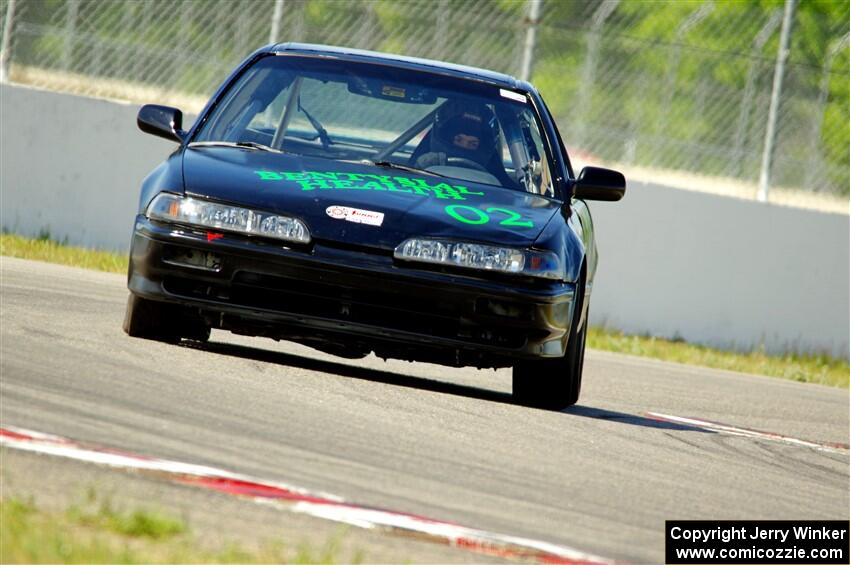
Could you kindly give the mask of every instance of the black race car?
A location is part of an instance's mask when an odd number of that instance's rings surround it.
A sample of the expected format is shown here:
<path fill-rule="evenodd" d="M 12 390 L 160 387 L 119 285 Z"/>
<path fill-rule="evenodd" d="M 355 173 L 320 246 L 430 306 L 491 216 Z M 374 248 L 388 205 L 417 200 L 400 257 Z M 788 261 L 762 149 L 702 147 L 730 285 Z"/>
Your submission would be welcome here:
<path fill-rule="evenodd" d="M 130 335 L 168 341 L 209 339 L 210 328 L 298 342 L 342 357 L 359 358 L 367 355 L 481 368 L 513 366 L 513 393 L 521 402 L 557 407 L 575 404 L 580 392 L 589 300 L 597 261 L 591 216 L 584 200 L 619 200 L 625 192 L 625 179 L 619 172 L 588 167 L 575 179 L 563 142 L 542 98 L 532 85 L 502 74 L 438 62 L 339 48 L 291 43 L 267 46 L 249 56 L 222 85 L 187 132 L 182 129 L 182 112 L 173 108 L 146 104 L 137 115 L 141 130 L 175 141 L 181 146 L 144 180 L 132 239 L 128 283 L 130 293 L 123 329 Z"/>

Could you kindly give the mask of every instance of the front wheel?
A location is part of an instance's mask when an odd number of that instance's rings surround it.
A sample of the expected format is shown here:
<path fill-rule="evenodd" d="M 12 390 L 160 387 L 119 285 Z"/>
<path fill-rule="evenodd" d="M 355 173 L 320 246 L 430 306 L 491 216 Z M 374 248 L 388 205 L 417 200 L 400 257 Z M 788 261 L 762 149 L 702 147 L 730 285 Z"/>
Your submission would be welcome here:
<path fill-rule="evenodd" d="M 210 335 L 210 328 L 200 317 L 185 307 L 147 299 L 131 294 L 128 298 L 123 326 L 124 331 L 130 336 L 172 343 L 177 343 L 182 338 L 197 341 L 206 342 Z"/>
<path fill-rule="evenodd" d="M 520 403 L 543 408 L 560 409 L 577 404 L 581 390 L 584 356 L 589 313 L 581 327 L 580 326 L 584 289 L 582 284 L 580 294 L 577 298 L 571 326 L 571 331 L 565 354 L 560 358 L 523 361 L 514 366 L 512 382 L 514 398 Z"/>

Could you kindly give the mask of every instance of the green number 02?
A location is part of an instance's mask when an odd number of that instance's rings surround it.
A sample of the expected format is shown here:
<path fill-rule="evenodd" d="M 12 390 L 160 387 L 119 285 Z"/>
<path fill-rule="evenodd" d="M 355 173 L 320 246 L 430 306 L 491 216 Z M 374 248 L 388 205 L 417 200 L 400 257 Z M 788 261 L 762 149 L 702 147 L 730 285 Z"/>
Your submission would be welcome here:
<path fill-rule="evenodd" d="M 486 212 L 474 207 L 463 205 L 450 205 L 445 207 L 446 213 L 458 221 L 465 224 L 472 225 L 482 225 L 488 223 L 490 220 L 488 213 L 501 213 L 509 216 L 498 223 L 501 225 L 513 227 L 533 227 L 533 222 L 526 220 L 522 220 L 521 214 L 511 210 L 495 207 L 488 208 Z M 466 214 L 461 214 L 462 210 Z"/>
<path fill-rule="evenodd" d="M 480 225 L 488 223 L 490 218 L 486 213 L 474 207 L 462 205 L 450 205 L 445 207 L 445 212 L 458 221 L 462 223 L 473 225 Z M 461 214 L 458 210 L 462 210 L 469 211 L 476 219 L 471 219 Z"/>
<path fill-rule="evenodd" d="M 529 221 L 519 221 L 522 217 L 520 214 L 514 211 L 502 208 L 495 207 L 487 208 L 487 212 L 499 212 L 507 215 L 508 217 L 500 222 L 500 225 L 518 227 L 533 227 L 533 222 Z"/>

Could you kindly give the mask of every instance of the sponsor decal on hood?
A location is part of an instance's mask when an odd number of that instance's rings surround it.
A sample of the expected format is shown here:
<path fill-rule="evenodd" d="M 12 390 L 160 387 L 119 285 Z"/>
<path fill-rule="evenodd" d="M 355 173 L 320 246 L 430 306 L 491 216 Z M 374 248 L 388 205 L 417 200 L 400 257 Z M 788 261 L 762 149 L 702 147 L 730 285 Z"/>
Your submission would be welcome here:
<path fill-rule="evenodd" d="M 356 223 L 378 226 L 382 225 L 384 217 L 383 213 L 343 206 L 334 205 L 327 208 L 325 213 L 332 218 L 340 219 Z"/>

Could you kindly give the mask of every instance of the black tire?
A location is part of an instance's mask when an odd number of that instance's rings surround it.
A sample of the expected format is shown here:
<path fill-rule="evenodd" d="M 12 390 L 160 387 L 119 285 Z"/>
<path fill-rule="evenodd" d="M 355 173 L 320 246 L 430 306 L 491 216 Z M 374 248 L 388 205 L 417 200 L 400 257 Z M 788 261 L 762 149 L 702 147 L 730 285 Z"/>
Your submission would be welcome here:
<path fill-rule="evenodd" d="M 581 320 L 581 306 L 584 300 L 584 279 L 582 276 L 570 330 L 570 335 L 564 357 L 559 358 L 524 361 L 514 366 L 512 382 L 514 399 L 523 404 L 542 408 L 561 409 L 576 404 L 580 396 L 587 329 L 589 314 L 585 319 L 584 323 L 579 327 Z"/>
<path fill-rule="evenodd" d="M 182 338 L 195 341 L 206 342 L 210 335 L 210 327 L 198 315 L 193 313 L 187 308 L 177 305 L 154 301 L 139 297 L 131 293 L 128 298 L 123 328 L 129 336 L 171 343 L 177 343 Z"/>

